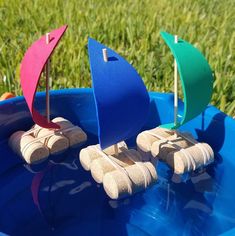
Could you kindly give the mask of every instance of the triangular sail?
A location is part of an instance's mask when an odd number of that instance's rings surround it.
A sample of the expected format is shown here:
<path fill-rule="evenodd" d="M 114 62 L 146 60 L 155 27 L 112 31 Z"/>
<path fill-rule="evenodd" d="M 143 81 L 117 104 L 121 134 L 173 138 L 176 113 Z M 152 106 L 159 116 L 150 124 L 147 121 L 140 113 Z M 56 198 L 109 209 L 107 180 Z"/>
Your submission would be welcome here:
<path fill-rule="evenodd" d="M 52 122 L 47 122 L 46 117 L 42 116 L 34 107 L 34 102 L 35 94 L 37 89 L 41 74 L 46 63 L 49 58 L 53 52 L 68 26 L 63 26 L 51 32 L 50 33 L 50 40 L 49 44 L 46 44 L 46 36 L 42 36 L 39 40 L 35 41 L 27 51 L 25 54 L 21 64 L 20 75 L 20 79 L 21 85 L 25 99 L 31 113 L 33 119 L 35 123 L 42 127 L 47 128 L 59 128 L 59 126 Z"/>
<path fill-rule="evenodd" d="M 112 50 L 94 40 L 89 37 L 88 46 L 91 72 L 93 84 L 94 96 L 96 105 L 96 109 L 98 121 L 98 130 L 99 142 L 102 149 L 129 138 L 137 133 L 141 128 L 145 122 L 148 115 L 149 105 L 149 97 L 145 86 L 141 78 L 133 67 L 122 57 Z M 107 49 L 108 61 L 105 63 L 102 52 L 105 47 Z"/>
<path fill-rule="evenodd" d="M 184 98 L 184 113 L 182 118 L 180 122 L 176 125 L 174 123 L 163 125 L 165 127 L 173 129 L 178 127 L 184 124 L 194 118 L 202 112 L 207 106 L 211 99 L 213 87 L 213 76 L 212 71 L 207 61 L 198 49 L 197 49 L 187 42 L 181 39 L 178 40 L 178 44 L 174 42 L 174 36 L 170 34 L 165 32 L 161 32 L 161 35 L 173 54 L 176 60 L 179 73 L 183 90 Z"/>

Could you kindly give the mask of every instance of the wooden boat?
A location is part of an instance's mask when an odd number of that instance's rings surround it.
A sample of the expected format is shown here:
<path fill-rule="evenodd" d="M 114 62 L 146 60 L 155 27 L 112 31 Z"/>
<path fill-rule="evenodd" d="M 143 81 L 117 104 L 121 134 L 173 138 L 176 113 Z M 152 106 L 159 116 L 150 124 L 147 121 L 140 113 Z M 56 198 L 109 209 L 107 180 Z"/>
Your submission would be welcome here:
<path fill-rule="evenodd" d="M 118 199 L 132 195 L 153 185 L 157 179 L 157 174 L 154 165 L 149 161 L 144 163 L 140 154 L 134 149 L 129 149 L 124 141 L 139 132 L 147 118 L 149 107 L 149 97 L 145 86 L 141 78 L 133 67 L 127 61 L 114 51 L 98 42 L 90 38 L 88 42 L 88 48 L 93 86 L 93 90 L 96 108 L 96 112 L 98 127 L 98 131 L 99 145 L 88 146 L 80 151 L 80 161 L 85 170 L 90 170 L 93 177 L 97 183 L 102 183 L 105 191 L 113 199 Z"/>
<path fill-rule="evenodd" d="M 163 124 L 157 128 L 145 131 L 139 134 L 137 138 L 137 144 L 139 152 L 141 152 L 145 159 L 160 160 L 166 162 L 173 170 L 175 174 L 180 174 L 191 173 L 197 170 L 202 169 L 214 161 L 214 154 L 213 150 L 209 144 L 195 140 L 192 134 L 188 132 L 181 133 L 178 128 L 179 128 L 202 113 L 210 101 L 212 96 L 213 84 L 213 73 L 208 63 L 205 58 L 199 50 L 189 43 L 181 39 L 166 32 L 160 32 L 163 38 L 171 50 L 175 58 L 174 63 L 174 115 L 172 118 L 173 122 Z M 184 110 L 183 114 L 178 115 L 178 83 L 177 79 L 178 73 L 179 69 L 180 80 L 182 85 L 182 89 L 184 97 Z"/>
<path fill-rule="evenodd" d="M 21 157 L 29 164 L 31 164 L 43 161 L 50 155 L 56 155 L 63 152 L 70 147 L 73 147 L 81 144 L 86 141 L 86 135 L 80 127 L 75 126 L 69 121 L 61 117 L 57 117 L 51 120 L 50 111 L 50 59 L 54 50 L 67 29 L 67 24 L 43 36 L 29 47 L 25 54 L 21 63 L 20 74 L 22 91 L 32 117 L 35 123 L 28 131 L 18 130 L 11 135 L 9 139 L 9 145 L 15 153 L 16 153 Z M 35 106 L 34 101 L 35 96 L 43 70 L 45 70 L 46 90 L 46 109 L 45 116 L 39 112 Z"/>

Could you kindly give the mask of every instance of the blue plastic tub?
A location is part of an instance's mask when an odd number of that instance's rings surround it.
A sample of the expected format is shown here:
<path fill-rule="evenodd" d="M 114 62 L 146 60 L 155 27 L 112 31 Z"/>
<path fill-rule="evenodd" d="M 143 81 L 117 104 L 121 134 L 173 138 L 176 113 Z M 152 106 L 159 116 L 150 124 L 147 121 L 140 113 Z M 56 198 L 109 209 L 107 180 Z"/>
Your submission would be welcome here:
<path fill-rule="evenodd" d="M 115 201 L 108 198 L 105 193 L 102 186 L 95 183 L 90 174 L 82 169 L 78 157 L 80 148 L 67 151 L 64 155 L 50 157 L 48 161 L 34 166 L 27 165 L 8 148 L 8 138 L 15 131 L 29 129 L 33 123 L 23 97 L 17 97 L 0 103 L 0 230 L 3 234 L 16 235 L 135 235 L 215 235 L 227 232 L 226 235 L 234 235 L 235 219 L 235 189 L 234 185 L 235 165 L 235 121 L 211 105 L 203 113 L 180 129 L 190 131 L 198 140 L 208 142 L 213 148 L 216 154 L 216 160 L 214 164 L 207 167 L 206 172 L 196 174 L 192 178 L 180 183 L 172 180 L 172 172 L 163 162 L 158 165 L 159 182 L 146 191 L 125 199 Z M 97 144 L 97 126 L 92 89 L 68 89 L 68 90 L 51 91 L 51 113 L 53 117 L 60 116 L 67 118 L 87 132 L 89 141 L 84 145 Z M 151 109 L 146 123 L 143 130 L 155 127 L 173 120 L 173 94 L 150 93 L 151 101 Z M 39 93 L 36 100 L 36 107 L 41 113 L 45 112 L 45 93 Z M 127 141 L 130 147 L 135 146 L 135 137 Z M 38 205 L 34 203 L 32 195 L 38 195 Z M 182 113 L 182 102 L 178 111 Z"/>

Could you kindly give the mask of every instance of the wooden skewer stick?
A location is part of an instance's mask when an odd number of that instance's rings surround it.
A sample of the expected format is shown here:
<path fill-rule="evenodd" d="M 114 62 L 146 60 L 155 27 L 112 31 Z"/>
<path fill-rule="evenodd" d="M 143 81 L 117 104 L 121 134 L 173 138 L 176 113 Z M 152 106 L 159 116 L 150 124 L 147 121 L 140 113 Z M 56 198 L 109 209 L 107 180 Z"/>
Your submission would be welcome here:
<path fill-rule="evenodd" d="M 46 64 L 46 113 L 47 121 L 49 124 L 50 120 L 50 77 L 49 79 L 50 73 L 50 58 L 49 58 Z M 46 36 L 46 44 L 49 44 L 50 42 L 50 33 L 47 33 Z"/>
<path fill-rule="evenodd" d="M 108 62 L 108 56 L 107 49 L 105 48 L 102 49 L 103 55 L 103 60 L 106 62 Z M 118 145 L 116 144 L 114 144 L 114 151 L 116 156 L 118 156 Z"/>
<path fill-rule="evenodd" d="M 108 62 L 108 58 L 107 49 L 105 48 L 103 49 L 102 50 L 103 54 L 103 58 L 105 62 Z"/>
<path fill-rule="evenodd" d="M 108 56 L 107 49 L 105 48 L 102 49 L 103 55 L 103 60 L 106 62 L 108 62 Z M 114 147 L 115 155 L 118 156 L 118 145 L 116 144 L 114 144 Z"/>
<path fill-rule="evenodd" d="M 176 59 L 174 59 L 174 124 L 177 125 L 178 121 L 177 117 L 178 115 L 178 84 L 177 73 L 178 75 L 177 66 Z M 178 37 L 176 34 L 174 38 L 174 43 L 178 43 Z"/>
<path fill-rule="evenodd" d="M 107 49 L 105 48 L 102 49 L 103 55 L 103 60 L 106 62 L 108 62 L 108 56 Z M 114 151 L 116 156 L 118 156 L 118 145 L 116 144 L 114 144 Z"/>

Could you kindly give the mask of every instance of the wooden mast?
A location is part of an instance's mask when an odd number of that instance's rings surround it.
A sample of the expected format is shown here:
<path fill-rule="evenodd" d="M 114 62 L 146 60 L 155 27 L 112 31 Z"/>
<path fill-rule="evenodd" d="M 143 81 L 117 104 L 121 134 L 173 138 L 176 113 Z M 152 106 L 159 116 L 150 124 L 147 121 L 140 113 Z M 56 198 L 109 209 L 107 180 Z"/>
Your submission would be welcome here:
<path fill-rule="evenodd" d="M 103 54 L 103 58 L 105 62 L 108 62 L 108 58 L 107 49 L 105 48 L 102 49 Z M 116 144 L 114 144 L 114 147 L 115 155 L 118 156 L 118 145 Z"/>
<path fill-rule="evenodd" d="M 177 67 L 177 63 L 175 58 L 174 60 L 174 123 L 176 126 L 178 122 L 177 118 L 178 114 L 178 81 L 177 74 L 178 74 Z M 178 37 L 176 34 L 174 38 L 174 43 L 178 43 Z"/>
<path fill-rule="evenodd" d="M 48 58 L 48 60 L 46 64 L 46 113 L 47 121 L 49 124 L 50 120 L 50 77 L 49 79 L 50 75 L 50 58 Z M 49 44 L 50 42 L 50 33 L 47 33 L 46 36 L 46 44 Z"/>

